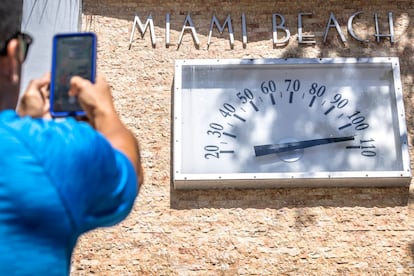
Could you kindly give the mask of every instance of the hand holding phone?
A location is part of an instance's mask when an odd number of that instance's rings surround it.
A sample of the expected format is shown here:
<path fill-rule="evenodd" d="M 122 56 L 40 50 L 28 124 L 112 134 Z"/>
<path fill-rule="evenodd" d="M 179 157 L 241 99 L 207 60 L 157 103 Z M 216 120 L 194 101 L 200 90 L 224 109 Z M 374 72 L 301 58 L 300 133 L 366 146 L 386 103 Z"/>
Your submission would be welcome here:
<path fill-rule="evenodd" d="M 49 72 L 40 78 L 31 80 L 27 88 L 24 93 L 20 99 L 16 109 L 17 113 L 21 116 L 29 116 L 33 118 L 50 118 L 50 109 L 49 94 L 50 76 Z"/>
<path fill-rule="evenodd" d="M 77 96 L 82 103 L 84 109 L 89 122 L 94 126 L 96 122 L 97 117 L 102 116 L 117 117 L 110 86 L 104 77 L 98 75 L 96 78 L 96 82 L 92 83 L 84 78 L 78 77 L 73 77 L 71 80 L 70 95 Z M 114 120 L 118 120 L 115 117 Z"/>
<path fill-rule="evenodd" d="M 52 64 L 50 91 L 50 112 L 53 117 L 78 116 L 84 116 L 85 112 L 81 107 L 76 96 L 69 96 L 70 81 L 73 76 L 79 76 L 89 80 L 93 83 L 95 82 L 96 68 L 96 36 L 94 33 L 87 32 L 83 33 L 78 33 L 58 34 L 54 36 L 53 41 Z"/>

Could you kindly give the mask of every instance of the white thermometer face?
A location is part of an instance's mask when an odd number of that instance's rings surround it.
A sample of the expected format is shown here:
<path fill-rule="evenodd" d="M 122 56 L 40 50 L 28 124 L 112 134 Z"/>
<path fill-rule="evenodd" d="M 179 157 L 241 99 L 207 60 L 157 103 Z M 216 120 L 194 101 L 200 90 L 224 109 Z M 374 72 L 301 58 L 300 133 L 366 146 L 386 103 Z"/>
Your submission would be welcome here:
<path fill-rule="evenodd" d="M 311 178 L 314 173 L 357 172 L 367 173 L 372 172 L 410 171 L 406 167 L 406 136 L 405 123 L 401 125 L 400 120 L 404 115 L 403 108 L 397 97 L 392 64 L 378 66 L 370 63 L 347 63 L 299 64 L 273 64 L 203 65 L 197 66 L 183 65 L 181 78 L 180 125 L 180 132 L 175 142 L 180 143 L 179 162 L 180 166 L 175 168 L 176 172 L 183 174 L 198 174 L 305 173 Z"/>

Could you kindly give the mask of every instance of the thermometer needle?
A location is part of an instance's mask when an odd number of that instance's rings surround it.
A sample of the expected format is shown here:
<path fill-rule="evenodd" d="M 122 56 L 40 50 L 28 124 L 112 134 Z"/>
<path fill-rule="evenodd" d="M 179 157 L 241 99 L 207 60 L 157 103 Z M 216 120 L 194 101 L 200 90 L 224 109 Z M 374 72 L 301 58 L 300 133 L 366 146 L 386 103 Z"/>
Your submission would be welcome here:
<path fill-rule="evenodd" d="M 262 156 L 272 154 L 285 152 L 290 151 L 312 147 L 326 144 L 343 142 L 353 140 L 356 138 L 353 136 L 346 136 L 342 137 L 337 137 L 306 140 L 294 142 L 290 142 L 275 144 L 262 145 L 254 146 L 255 154 L 257 156 Z"/>

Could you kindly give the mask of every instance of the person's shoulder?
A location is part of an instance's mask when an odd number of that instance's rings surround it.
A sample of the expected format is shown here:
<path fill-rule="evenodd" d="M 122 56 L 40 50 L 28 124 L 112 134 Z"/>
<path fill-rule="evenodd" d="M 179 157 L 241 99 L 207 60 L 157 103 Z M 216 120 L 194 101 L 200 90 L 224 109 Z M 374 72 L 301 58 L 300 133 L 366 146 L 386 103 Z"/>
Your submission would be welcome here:
<path fill-rule="evenodd" d="M 61 134 L 63 132 L 69 131 L 73 134 L 78 131 L 95 133 L 96 132 L 89 124 L 85 123 L 78 123 L 75 119 L 71 118 L 46 119 L 40 118 L 33 118 L 28 116 L 20 117 L 16 112 L 9 110 L 0 112 L 0 121 L 4 127 L 8 127 L 16 133 L 26 133 L 31 135 L 42 134 L 49 132 L 54 133 L 57 135 Z"/>
<path fill-rule="evenodd" d="M 20 118 L 17 113 L 13 110 L 4 110 L 0 112 L 0 122 L 5 123 L 12 122 L 17 120 L 20 119 Z"/>
<path fill-rule="evenodd" d="M 19 140 L 29 148 L 40 150 L 45 147 L 59 147 L 63 153 L 66 147 L 70 147 L 72 151 L 77 150 L 82 151 L 83 149 L 92 145 L 107 144 L 107 141 L 94 129 L 88 124 L 84 122 L 79 122 L 72 118 L 50 119 L 34 118 L 28 117 L 30 116 L 21 117 L 13 111 L 4 111 L 0 113 L 0 127 L 4 128 L 9 134 Z"/>

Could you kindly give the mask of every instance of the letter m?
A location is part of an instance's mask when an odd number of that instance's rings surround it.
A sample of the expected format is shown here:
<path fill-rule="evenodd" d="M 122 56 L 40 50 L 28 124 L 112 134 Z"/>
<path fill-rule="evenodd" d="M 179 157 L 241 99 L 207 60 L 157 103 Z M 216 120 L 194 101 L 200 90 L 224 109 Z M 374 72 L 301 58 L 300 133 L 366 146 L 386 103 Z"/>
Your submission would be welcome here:
<path fill-rule="evenodd" d="M 152 15 L 149 15 L 146 20 L 145 25 L 143 25 L 138 15 L 135 15 L 134 20 L 133 26 L 130 38 L 129 45 L 129 50 L 131 47 L 132 41 L 135 33 L 136 27 L 137 25 L 138 27 L 142 38 L 144 37 L 145 33 L 149 26 L 150 31 L 152 46 L 153 47 L 155 48 L 156 44 L 155 32 L 154 28 L 154 24 L 153 20 Z"/>
<path fill-rule="evenodd" d="M 208 41 L 207 43 L 207 47 L 209 47 L 213 30 L 213 26 L 216 25 L 218 30 L 219 30 L 220 34 L 222 34 L 227 24 L 228 27 L 230 43 L 231 48 L 233 49 L 234 41 L 234 35 L 231 20 L 230 15 L 228 15 L 223 25 L 222 26 L 215 15 L 213 15 L 210 27 Z"/>

